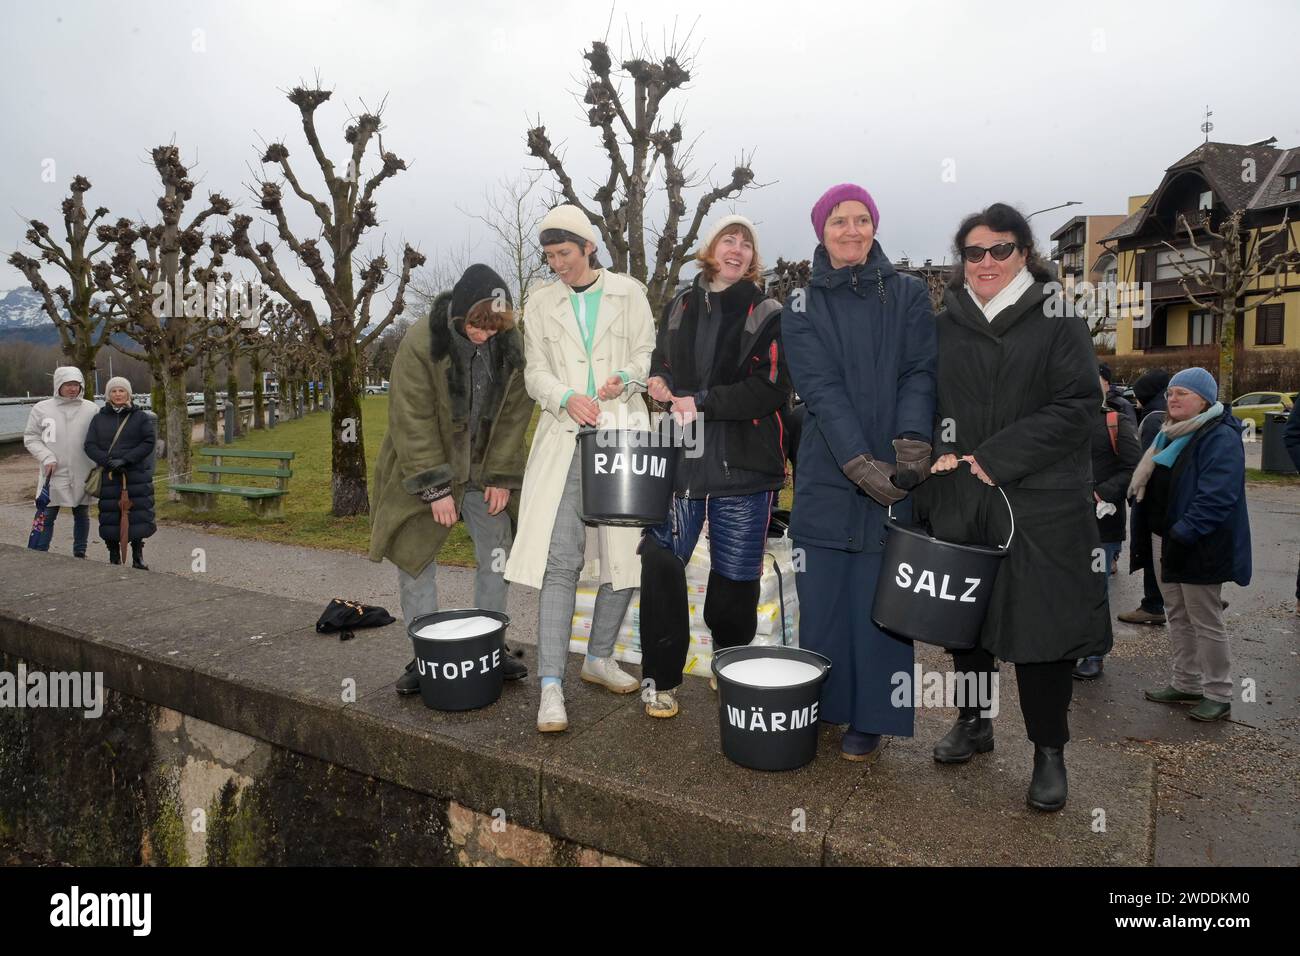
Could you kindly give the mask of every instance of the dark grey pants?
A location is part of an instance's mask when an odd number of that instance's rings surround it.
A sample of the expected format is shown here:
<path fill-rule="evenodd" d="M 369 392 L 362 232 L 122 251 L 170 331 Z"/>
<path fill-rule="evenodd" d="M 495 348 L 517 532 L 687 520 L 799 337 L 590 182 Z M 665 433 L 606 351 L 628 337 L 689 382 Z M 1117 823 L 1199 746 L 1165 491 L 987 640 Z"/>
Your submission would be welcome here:
<path fill-rule="evenodd" d="M 466 487 L 458 512 L 473 540 L 477 565 L 474 602 L 477 608 L 501 612 L 506 612 L 508 585 L 503 573 L 512 542 L 511 522 L 505 509 L 496 515 L 489 515 L 482 488 Z M 399 588 L 402 616 L 408 623 L 418 616 L 439 610 L 436 581 L 437 564 L 435 559 L 417 576 L 412 576 L 399 569 Z"/>

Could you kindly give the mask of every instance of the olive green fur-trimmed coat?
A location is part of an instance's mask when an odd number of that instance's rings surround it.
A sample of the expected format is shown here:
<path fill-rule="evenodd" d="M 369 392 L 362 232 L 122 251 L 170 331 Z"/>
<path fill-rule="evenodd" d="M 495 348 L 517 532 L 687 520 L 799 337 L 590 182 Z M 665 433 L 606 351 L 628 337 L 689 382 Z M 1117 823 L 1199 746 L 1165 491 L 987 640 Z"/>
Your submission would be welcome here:
<path fill-rule="evenodd" d="M 388 430 L 382 443 L 371 487 L 371 561 L 387 559 L 411 576 L 418 575 L 433 561 L 450 531 L 433 519 L 430 504 L 419 497 L 422 491 L 451 483 L 458 515 L 466 486 L 510 488 L 509 514 L 516 523 L 519 496 L 527 453 L 525 436 L 535 405 L 525 388 L 523 336 L 517 327 L 497 334 L 489 340 L 493 380 L 483 399 L 482 422 L 474 446 L 470 448 L 470 371 L 456 361 L 451 336 L 457 334 L 449 321 L 450 292 L 437 297 L 428 315 L 410 326 L 398 348 L 390 375 Z"/>

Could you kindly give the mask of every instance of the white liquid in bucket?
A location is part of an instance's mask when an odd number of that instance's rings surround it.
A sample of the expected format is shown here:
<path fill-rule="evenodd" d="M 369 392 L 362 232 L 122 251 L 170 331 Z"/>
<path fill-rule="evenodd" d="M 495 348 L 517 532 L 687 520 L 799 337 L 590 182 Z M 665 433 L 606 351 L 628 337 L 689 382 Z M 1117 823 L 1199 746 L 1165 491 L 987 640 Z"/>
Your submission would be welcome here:
<path fill-rule="evenodd" d="M 503 623 L 495 618 L 479 615 L 469 617 L 442 621 L 426 625 L 414 633 L 417 637 L 436 640 L 445 640 L 465 638 L 490 633 L 501 627 Z"/>
<path fill-rule="evenodd" d="M 772 657 L 760 657 L 742 660 L 727 664 L 720 669 L 720 674 L 735 682 L 758 687 L 781 687 L 801 684 L 819 677 L 822 669 L 804 661 Z"/>

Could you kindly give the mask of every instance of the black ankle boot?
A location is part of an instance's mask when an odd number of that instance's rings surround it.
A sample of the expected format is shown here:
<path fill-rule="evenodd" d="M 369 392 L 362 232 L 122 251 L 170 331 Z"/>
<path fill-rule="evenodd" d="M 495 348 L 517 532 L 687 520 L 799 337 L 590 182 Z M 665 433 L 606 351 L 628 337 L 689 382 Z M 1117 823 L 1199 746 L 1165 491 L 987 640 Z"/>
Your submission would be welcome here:
<path fill-rule="evenodd" d="M 149 570 L 148 566 L 143 561 L 143 540 L 137 539 L 130 542 L 132 557 L 132 566 L 134 569 Z"/>
<path fill-rule="evenodd" d="M 519 680 L 528 676 L 527 666 L 518 659 L 522 654 L 511 650 L 507 645 L 503 645 L 505 653 L 503 664 L 503 680 L 510 681 Z"/>
<path fill-rule="evenodd" d="M 1030 807 L 1042 811 L 1051 812 L 1061 810 L 1066 804 L 1068 789 L 1063 747 L 1046 747 L 1035 744 L 1033 774 L 1027 794 L 1027 802 Z"/>
<path fill-rule="evenodd" d="M 110 563 L 114 565 L 121 565 L 121 552 L 118 544 L 113 542 L 106 542 L 106 546 L 109 556 Z"/>
<path fill-rule="evenodd" d="M 416 661 L 412 660 L 406 667 L 404 673 L 396 682 L 396 692 L 400 695 L 409 695 L 419 693 L 419 676 L 416 665 Z"/>
<path fill-rule="evenodd" d="M 964 763 L 970 760 L 974 754 L 991 752 L 994 748 L 992 718 L 981 718 L 978 713 L 969 717 L 960 717 L 943 739 L 934 747 L 933 756 L 936 762 L 950 764 Z"/>

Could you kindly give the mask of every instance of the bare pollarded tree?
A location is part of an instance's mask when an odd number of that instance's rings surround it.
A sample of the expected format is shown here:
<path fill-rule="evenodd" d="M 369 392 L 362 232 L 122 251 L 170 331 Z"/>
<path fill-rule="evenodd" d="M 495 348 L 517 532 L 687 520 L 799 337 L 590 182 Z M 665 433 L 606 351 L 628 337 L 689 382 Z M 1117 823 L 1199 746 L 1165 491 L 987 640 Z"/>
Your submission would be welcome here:
<path fill-rule="evenodd" d="M 92 187 L 88 179 L 78 174 L 71 182 L 69 196 L 62 202 L 64 237 L 62 243 L 52 235 L 49 227 L 42 220 L 30 219 L 26 239 L 39 253 L 39 259 L 15 251 L 7 261 L 22 273 L 32 289 L 40 295 L 42 308 L 57 330 L 63 355 L 68 362 L 81 370 L 86 384 L 85 397 L 94 398 L 96 357 L 113 332 L 113 311 L 106 303 L 97 300 L 93 271 L 96 259 L 111 242 L 91 239 L 97 222 L 110 211 L 100 206 L 88 217 L 84 197 Z M 42 261 L 52 265 L 66 276 L 67 284 L 60 283 L 51 289 L 41 272 Z"/>
<path fill-rule="evenodd" d="M 796 290 L 804 289 L 809 285 L 811 276 L 811 263 L 807 259 L 794 262 L 778 257 L 774 266 L 765 291 L 770 296 L 784 304 Z"/>
<path fill-rule="evenodd" d="M 1300 268 L 1300 254 L 1289 237 L 1292 228 L 1285 212 L 1279 228 L 1266 234 L 1246 225 L 1244 212 L 1239 210 L 1226 215 L 1216 228 L 1210 214 L 1203 215 L 1196 226 L 1180 213 L 1177 222 L 1186 235 L 1186 247 L 1181 248 L 1165 241 L 1164 246 L 1174 253 L 1171 263 L 1178 272 L 1183 292 L 1195 306 L 1216 316 L 1220 322 L 1218 379 L 1221 399 L 1226 402 L 1234 398 L 1237 332 L 1244 317 L 1246 295 L 1257 296 L 1248 306 L 1257 309 L 1285 291 L 1286 270 Z M 1186 248 L 1193 249 L 1196 255 L 1188 258 Z"/>
<path fill-rule="evenodd" d="M 485 193 L 483 213 L 467 213 L 485 225 L 490 232 L 496 251 L 495 259 L 498 267 L 513 286 L 514 304 L 519 313 L 523 312 L 529 294 L 534 284 L 548 273 L 538 239 L 538 228 L 546 212 L 534 191 L 543 174 L 539 172 L 524 172 L 513 178 L 504 178 Z"/>
<path fill-rule="evenodd" d="M 581 209 L 600 234 L 615 271 L 627 273 L 644 283 L 655 316 L 675 290 L 681 270 L 696 245 L 704 220 L 716 202 L 737 197 L 748 188 L 758 188 L 750 164 L 753 157 L 742 154 L 726 181 L 712 184 L 710 175 L 691 172 L 692 143 L 684 148 L 681 119 L 665 122 L 664 102 L 690 82 L 695 54 L 688 34 L 681 42 L 670 38 L 663 53 L 653 54 L 644 38 L 617 66 L 606 42 L 597 39 L 583 56 L 585 62 L 582 97 L 588 125 L 599 133 L 609 172 L 584 199 L 542 124 L 538 123 L 526 133 L 529 153 L 542 161 L 555 179 L 558 196 Z M 665 211 L 657 229 L 648 222 L 648 201 L 656 183 L 662 188 Z M 687 190 L 710 182 L 688 217 Z M 647 250 L 647 235 L 654 239 L 652 252 Z"/>
<path fill-rule="evenodd" d="M 329 360 L 332 396 L 332 515 L 341 516 L 368 514 L 367 477 L 362 423 L 363 351 L 405 308 L 404 295 L 413 269 L 423 264 L 426 258 L 408 244 L 404 247 L 391 302 L 379 322 L 371 322 L 375 297 L 390 283 L 389 261 L 380 253 L 362 265 L 354 260 L 364 231 L 377 225 L 375 190 L 408 166 L 403 159 L 382 147 L 382 108 L 355 116 L 343 135 L 351 150 L 341 172 L 327 154 L 317 131 L 316 111 L 331 98 L 332 92 L 316 87 L 295 86 L 286 96 L 300 113 L 303 131 L 326 190 L 325 198 L 317 197 L 304 185 L 289 162 L 290 150 L 282 143 L 270 143 L 261 158 L 263 165 L 276 167 L 294 193 L 311 211 L 320 238 L 301 239 L 289 225 L 281 183 L 265 178 L 256 185 L 260 208 L 271 214 L 276 234 L 319 289 L 328 310 L 328 317 L 319 316 L 315 306 L 291 282 L 277 260 L 275 247 L 268 241 L 254 242 L 249 233 L 253 220 L 248 215 L 234 216 L 232 237 L 236 254 L 254 264 L 263 283 L 287 302 Z M 378 155 L 378 166 L 367 179 L 362 172 L 372 143 Z"/>
<path fill-rule="evenodd" d="M 204 234 L 209 218 L 228 216 L 232 204 L 217 192 L 209 195 L 207 205 L 186 222 L 186 208 L 196 188 L 175 144 L 153 148 L 151 157 L 163 189 L 157 203 L 162 219 L 154 224 L 136 224 L 125 218 L 98 228 L 97 238 L 115 244 L 111 263 L 97 263 L 93 269 L 97 288 L 106 295 L 111 307 L 121 312 L 120 328 L 142 348 L 137 353 L 114 343 L 124 353 L 148 362 L 156 380 L 162 380 L 165 409 L 156 409 L 164 423 L 170 484 L 186 480 L 190 474 L 191 434 L 185 383 L 187 372 L 199 365 L 204 353 L 214 290 L 219 288 L 223 258 L 230 248 L 230 240 L 220 233 Z M 143 243 L 143 257 L 136 247 Z"/>

